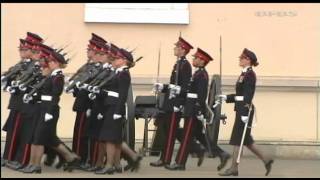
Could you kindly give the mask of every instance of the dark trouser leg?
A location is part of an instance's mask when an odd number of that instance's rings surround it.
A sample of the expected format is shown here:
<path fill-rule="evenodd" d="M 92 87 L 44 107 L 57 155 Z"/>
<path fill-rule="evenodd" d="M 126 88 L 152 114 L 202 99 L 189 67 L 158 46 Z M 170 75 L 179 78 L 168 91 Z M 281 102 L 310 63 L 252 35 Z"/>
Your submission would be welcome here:
<path fill-rule="evenodd" d="M 17 150 L 17 144 L 19 140 L 18 138 L 20 126 L 21 126 L 21 113 L 17 113 L 15 117 L 13 131 L 12 130 L 12 135 L 9 149 L 8 154 L 8 160 L 11 161 L 15 159 L 15 157 Z"/>
<path fill-rule="evenodd" d="M 171 116 L 169 130 L 167 136 L 164 153 L 164 163 L 166 164 L 170 164 L 171 162 L 172 157 L 173 153 L 176 136 L 176 131 L 178 127 L 180 119 L 180 113 L 173 112 Z"/>
<path fill-rule="evenodd" d="M 180 146 L 178 153 L 176 157 L 176 163 L 181 165 L 185 165 L 189 152 L 190 146 L 190 142 L 193 137 L 193 127 L 195 122 L 195 118 L 194 120 L 192 117 L 187 119 L 186 120 L 184 124 L 184 128 L 183 137 L 184 137 Z"/>

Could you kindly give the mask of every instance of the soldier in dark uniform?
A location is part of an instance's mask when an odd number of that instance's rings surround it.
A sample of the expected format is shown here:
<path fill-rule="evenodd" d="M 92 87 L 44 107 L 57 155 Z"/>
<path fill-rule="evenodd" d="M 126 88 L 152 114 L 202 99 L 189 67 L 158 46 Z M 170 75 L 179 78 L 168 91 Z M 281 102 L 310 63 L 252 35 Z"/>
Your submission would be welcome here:
<path fill-rule="evenodd" d="M 185 100 L 185 93 L 183 92 L 176 96 L 174 93 L 177 89 L 178 86 L 186 90 L 191 79 L 192 73 L 192 69 L 190 63 L 187 61 L 186 56 L 193 47 L 185 40 L 181 36 L 176 44 L 175 42 L 174 54 L 177 58 L 176 64 L 174 66 L 170 79 L 170 85 L 164 85 L 160 83 L 155 84 L 155 89 L 156 89 L 165 93 L 164 105 L 163 110 L 165 113 L 160 115 L 157 122 L 158 126 L 163 126 L 164 134 L 166 134 L 166 140 L 162 150 L 160 158 L 158 161 L 149 163 L 151 166 L 158 167 L 164 166 L 166 164 L 170 164 L 174 146 L 174 141 L 175 143 L 177 129 L 180 121 L 181 115 L 181 110 Z"/>
<path fill-rule="evenodd" d="M 123 125 L 125 118 L 125 104 L 127 100 L 128 92 L 129 87 L 131 82 L 131 77 L 129 71 L 129 67 L 131 67 L 133 63 L 133 57 L 131 53 L 123 49 L 119 49 L 116 59 L 112 63 L 112 65 L 116 70 L 114 78 L 110 82 L 110 83 L 103 88 L 103 91 L 107 93 L 104 99 L 105 111 L 103 115 L 103 124 L 100 130 L 99 140 L 105 142 L 107 157 L 107 162 L 105 167 L 95 171 L 96 174 L 112 174 L 115 172 L 117 172 L 120 166 L 120 158 L 122 149 L 123 137 Z"/>
<path fill-rule="evenodd" d="M 81 157 L 81 163 L 80 167 L 83 169 L 89 168 L 88 162 L 91 160 L 89 152 L 93 152 L 89 150 L 90 145 L 88 137 L 85 133 L 88 121 L 88 117 L 90 116 L 92 107 L 92 102 L 88 96 L 88 92 L 84 89 L 74 88 L 73 94 L 75 98 L 73 107 L 73 111 L 77 112 L 74 128 L 72 150 L 77 153 L 77 155 Z M 95 57 L 94 50 L 95 46 L 95 42 L 99 41 L 100 42 L 107 43 L 104 39 L 93 33 L 92 32 L 92 37 L 90 41 L 87 49 L 87 53 L 88 61 L 82 69 L 81 68 L 77 71 L 84 71 L 93 63 L 98 62 Z"/>
<path fill-rule="evenodd" d="M 183 131 L 183 138 L 174 164 L 170 165 L 166 165 L 165 167 L 170 170 L 185 170 L 185 166 L 188 156 L 190 149 L 191 141 L 194 137 L 195 131 L 202 132 L 202 127 L 203 129 L 202 123 L 205 122 L 204 115 L 206 114 L 207 108 L 206 102 L 208 85 L 208 74 L 204 67 L 210 62 L 214 59 L 204 51 L 198 48 L 194 56 L 193 62 L 193 66 L 197 68 L 193 75 L 191 80 L 190 85 L 186 90 L 181 88 L 181 92 L 187 92 L 186 96 L 186 100 L 184 108 L 184 113 L 185 121 Z"/>
<path fill-rule="evenodd" d="M 21 115 L 22 102 L 22 98 L 23 94 L 19 90 L 17 87 L 12 87 L 11 82 L 21 75 L 21 72 L 29 68 L 33 63 L 31 59 L 32 55 L 32 48 L 35 42 L 42 42 L 42 38 L 34 33 L 27 32 L 27 37 L 24 39 L 20 39 L 19 53 L 22 60 L 15 66 L 21 66 L 16 76 L 12 76 L 8 78 L 5 78 L 10 72 L 14 67 L 10 68 L 9 71 L 4 73 L 1 78 L 2 85 L 7 91 L 11 93 L 8 109 L 10 109 L 9 116 L 3 128 L 4 131 L 7 131 L 5 148 L 4 149 L 4 153 L 2 163 L 3 166 L 5 161 L 10 161 L 6 164 L 13 166 L 19 166 L 20 164 L 16 159 L 17 147 L 19 143 L 19 139 L 18 138 L 22 120 Z M 5 80 L 4 85 L 2 84 Z"/>
<path fill-rule="evenodd" d="M 254 113 L 254 105 L 252 104 L 252 100 L 254 96 L 256 84 L 256 75 L 251 66 L 258 66 L 257 58 L 255 53 L 245 48 L 239 58 L 239 65 L 243 68 L 241 73 L 236 84 L 236 94 L 224 95 L 218 96 L 228 103 L 235 103 L 234 109 L 236 112 L 236 116 L 230 141 L 229 145 L 230 144 L 234 146 L 233 159 L 231 167 L 224 172 L 218 174 L 221 176 L 238 176 L 238 163 L 236 162 L 240 147 L 239 149 L 245 125 L 245 123 L 248 123 L 248 127 L 251 127 Z M 266 171 L 265 175 L 267 176 L 271 170 L 271 168 L 273 161 L 272 159 L 267 159 L 257 148 L 251 135 L 251 128 L 247 128 L 244 140 L 244 145 L 251 151 L 261 159 L 265 165 Z"/>
<path fill-rule="evenodd" d="M 31 151 L 31 155 L 29 165 L 22 169 L 21 171 L 25 173 L 41 173 L 41 168 L 40 164 L 42 156 L 44 152 L 44 146 L 50 147 L 57 151 L 64 157 L 67 162 L 67 165 L 70 166 L 78 162 L 79 158 L 75 153 L 71 153 L 63 144 L 56 134 L 56 130 L 57 122 L 59 118 L 59 114 L 60 108 L 59 106 L 60 96 L 62 94 L 64 83 L 64 76 L 60 68 L 64 68 L 67 63 L 63 55 L 60 54 L 55 51 L 47 53 L 45 58 L 47 62 L 43 63 L 43 68 L 42 72 L 45 77 L 40 81 L 44 83 L 36 93 L 36 96 L 24 96 L 24 101 L 29 101 L 34 99 L 40 102 L 40 116 L 34 124 L 34 129 L 32 139 Z"/>
<path fill-rule="evenodd" d="M 33 102 L 28 104 L 26 103 L 22 103 L 21 108 L 21 125 L 19 130 L 17 147 L 17 152 L 15 156 L 15 160 L 19 163 L 16 167 L 8 164 L 12 169 L 19 169 L 28 164 L 30 156 L 30 149 L 31 145 L 29 143 L 32 136 L 32 132 L 33 130 L 32 125 L 35 119 L 37 118 L 39 110 L 37 102 Z M 40 47 L 41 43 L 34 43 L 32 50 L 32 56 L 31 58 L 33 63 L 26 71 L 22 72 L 22 77 L 32 73 L 28 80 L 23 82 L 20 82 L 19 89 L 22 93 L 28 93 L 31 89 L 29 86 L 36 83 L 42 77 L 40 67 Z M 28 84 L 25 84 L 29 81 L 32 81 Z M 19 81 L 23 79 L 19 79 Z"/>
<path fill-rule="evenodd" d="M 99 135 L 100 129 L 103 123 L 103 116 L 104 108 L 103 110 L 104 104 L 103 97 L 101 94 L 97 94 L 95 98 L 92 100 L 92 104 L 90 116 L 88 118 L 88 124 L 86 129 L 86 133 L 89 137 L 91 141 L 91 142 L 95 142 L 94 147 L 93 149 L 92 147 L 92 152 L 91 156 L 92 158 L 91 164 L 92 168 L 86 169 L 89 171 L 94 171 L 98 168 L 102 166 L 104 162 L 105 150 L 104 143 L 100 142 L 98 136 L 99 138 Z M 112 70 L 111 65 L 112 60 L 113 62 L 113 58 L 111 55 L 110 51 L 110 47 L 105 43 L 101 42 L 97 42 L 94 47 L 93 49 L 95 54 L 95 58 L 98 62 L 102 63 L 102 68 L 100 73 L 102 73 L 102 71 L 107 71 L 109 74 Z M 86 87 L 89 84 L 85 84 Z"/>

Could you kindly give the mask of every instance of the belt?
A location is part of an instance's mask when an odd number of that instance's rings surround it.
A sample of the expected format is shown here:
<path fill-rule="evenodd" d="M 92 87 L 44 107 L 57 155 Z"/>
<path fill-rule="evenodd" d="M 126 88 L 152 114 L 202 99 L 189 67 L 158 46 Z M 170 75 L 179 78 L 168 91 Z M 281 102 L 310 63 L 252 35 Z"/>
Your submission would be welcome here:
<path fill-rule="evenodd" d="M 41 100 L 44 101 L 52 101 L 52 96 L 45 95 L 41 95 Z"/>
<path fill-rule="evenodd" d="M 119 93 L 112 91 L 108 91 L 108 96 L 118 97 L 117 98 L 119 97 Z"/>
<path fill-rule="evenodd" d="M 235 101 L 243 101 L 244 100 L 244 96 L 235 96 Z"/>
<path fill-rule="evenodd" d="M 198 98 L 198 95 L 195 93 L 187 93 L 187 98 Z"/>

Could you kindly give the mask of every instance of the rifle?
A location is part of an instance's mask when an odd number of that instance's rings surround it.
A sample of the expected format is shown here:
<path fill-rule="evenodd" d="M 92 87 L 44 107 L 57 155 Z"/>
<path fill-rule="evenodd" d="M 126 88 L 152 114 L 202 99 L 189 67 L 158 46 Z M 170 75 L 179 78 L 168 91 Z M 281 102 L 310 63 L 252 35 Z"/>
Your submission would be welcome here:
<path fill-rule="evenodd" d="M 23 100 L 24 103 L 28 103 L 31 99 L 32 101 L 32 96 L 42 88 L 46 81 L 50 76 L 46 77 L 44 77 L 39 83 L 34 85 L 32 88 L 32 90 L 28 93 L 24 95 Z"/>
<path fill-rule="evenodd" d="M 41 66 L 40 65 L 40 61 L 34 61 L 36 62 L 32 62 L 32 65 L 24 71 L 22 71 L 22 75 L 17 79 L 11 82 L 12 87 L 17 87 L 21 84 L 24 83 L 30 79 L 34 74 L 38 74 L 40 71 Z"/>

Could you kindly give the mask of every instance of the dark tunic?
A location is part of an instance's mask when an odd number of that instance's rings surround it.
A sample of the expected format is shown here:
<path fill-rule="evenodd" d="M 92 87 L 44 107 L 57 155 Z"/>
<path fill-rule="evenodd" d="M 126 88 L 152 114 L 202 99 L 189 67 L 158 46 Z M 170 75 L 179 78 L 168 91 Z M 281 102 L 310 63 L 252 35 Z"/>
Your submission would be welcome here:
<path fill-rule="evenodd" d="M 233 94 L 227 95 L 227 103 L 235 103 L 234 110 L 236 113 L 235 123 L 234 124 L 231 137 L 229 144 L 234 145 L 240 145 L 245 123 L 242 122 L 241 117 L 242 116 L 248 116 L 249 110 L 250 105 L 252 104 L 252 100 L 254 96 L 256 83 L 256 75 L 254 71 L 253 71 L 251 67 L 249 67 L 246 72 L 242 72 L 237 81 L 236 86 L 236 94 Z M 244 145 L 250 145 L 254 143 L 254 141 L 251 135 L 251 128 L 248 128 L 246 132 L 244 143 Z M 248 127 L 251 127 L 254 113 L 254 111 L 251 111 L 249 120 L 248 125 Z"/>
<path fill-rule="evenodd" d="M 64 85 L 64 76 L 61 71 L 55 71 L 57 72 L 52 74 L 46 79 L 45 83 L 39 92 L 41 98 L 40 111 L 40 116 L 35 124 L 33 137 L 32 144 L 50 146 L 58 146 L 61 142 L 56 134 L 56 128 L 59 117 L 60 108 L 58 104 L 60 100 L 60 95 L 62 94 Z M 50 120 L 45 121 L 45 114 L 48 113 L 54 117 Z"/>
<path fill-rule="evenodd" d="M 110 84 L 104 89 L 108 91 L 106 98 L 104 100 L 104 105 L 106 108 L 104 114 L 103 126 L 101 128 L 100 133 L 99 140 L 104 141 L 110 142 L 118 144 L 122 143 L 123 137 L 123 123 L 125 119 L 126 111 L 126 107 L 125 109 L 128 94 L 128 90 L 131 82 L 131 77 L 128 68 L 123 68 L 123 70 L 118 69 L 116 73 L 117 73 L 115 77 L 111 80 Z M 122 118 L 114 120 L 113 116 L 115 114 L 122 115 Z"/>

